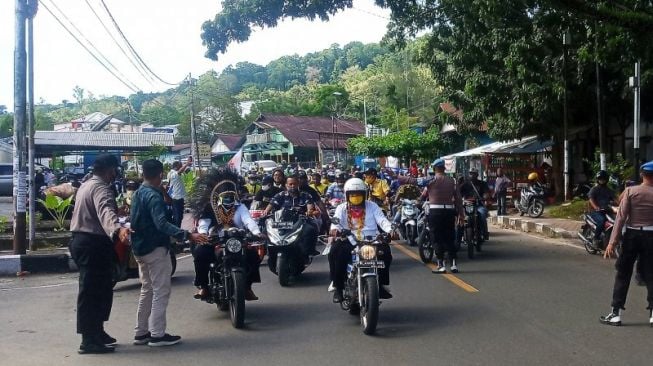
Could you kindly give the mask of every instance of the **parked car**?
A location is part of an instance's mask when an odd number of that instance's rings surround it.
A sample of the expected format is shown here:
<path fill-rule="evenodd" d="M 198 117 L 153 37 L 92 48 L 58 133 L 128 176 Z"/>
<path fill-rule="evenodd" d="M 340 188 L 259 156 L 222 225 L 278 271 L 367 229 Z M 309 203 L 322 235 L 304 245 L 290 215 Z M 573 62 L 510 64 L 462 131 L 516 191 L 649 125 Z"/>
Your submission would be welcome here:
<path fill-rule="evenodd" d="M 2 163 L 0 166 L 0 196 L 13 196 L 13 165 L 10 163 Z"/>
<path fill-rule="evenodd" d="M 253 163 L 259 168 L 263 168 L 264 172 L 266 173 L 270 173 L 277 167 L 277 163 L 275 161 L 269 160 L 260 160 Z"/>

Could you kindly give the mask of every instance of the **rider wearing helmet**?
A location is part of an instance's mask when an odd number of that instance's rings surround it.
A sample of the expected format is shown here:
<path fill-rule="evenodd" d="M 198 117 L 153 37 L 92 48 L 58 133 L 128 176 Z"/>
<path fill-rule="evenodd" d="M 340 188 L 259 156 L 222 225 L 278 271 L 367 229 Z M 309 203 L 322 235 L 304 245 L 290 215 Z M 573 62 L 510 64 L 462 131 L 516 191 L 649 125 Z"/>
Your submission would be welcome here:
<path fill-rule="evenodd" d="M 390 191 L 390 188 L 386 180 L 378 178 L 377 169 L 373 168 L 368 168 L 364 174 L 365 178 L 365 182 L 369 188 L 369 193 L 368 198 L 377 204 L 377 205 L 382 206 L 388 203 L 388 195 Z"/>
<path fill-rule="evenodd" d="M 488 211 L 484 204 L 489 197 L 489 188 L 486 182 L 478 178 L 479 176 L 478 170 L 472 168 L 469 172 L 469 178 L 460 188 L 462 200 L 476 200 L 478 204 L 477 212 L 479 212 L 481 228 L 485 240 L 489 240 L 489 235 L 487 223 Z"/>
<path fill-rule="evenodd" d="M 255 195 L 259 192 L 261 188 L 261 184 L 259 184 L 259 176 L 254 172 L 253 172 L 248 175 L 248 181 L 246 185 L 245 183 L 245 187 L 250 195 Z"/>
<path fill-rule="evenodd" d="M 315 190 L 322 196 L 325 194 L 328 187 L 328 184 L 322 183 L 322 176 L 318 173 L 316 172 L 311 175 L 312 178 L 312 182 L 308 185 Z"/>
<path fill-rule="evenodd" d="M 360 239 L 367 237 L 375 237 L 378 233 L 379 226 L 387 233 L 393 232 L 393 226 L 376 204 L 365 199 L 367 192 L 367 185 L 361 179 L 351 178 L 344 184 L 344 190 L 347 200 L 336 208 L 334 216 L 340 222 L 331 224 L 331 235 L 335 236 L 341 230 L 346 229 L 351 231 L 353 235 Z M 342 302 L 344 285 L 347 269 L 347 265 L 351 263 L 351 245 L 349 241 L 335 240 L 328 255 L 331 279 L 335 288 L 333 301 L 337 303 Z M 386 286 L 389 286 L 389 269 L 393 258 L 388 244 L 383 244 L 378 247 L 379 254 L 377 259 L 385 261 L 385 268 L 379 270 L 380 298 L 387 299 L 392 297 Z"/>
<path fill-rule="evenodd" d="M 282 191 L 284 189 L 274 186 L 274 182 L 272 177 L 268 175 L 263 177 L 262 182 L 261 188 L 257 194 L 256 194 L 251 208 L 256 209 L 260 206 L 264 208 L 266 207 L 274 196 Z"/>
<path fill-rule="evenodd" d="M 611 207 L 615 197 L 613 192 L 607 185 L 609 178 L 608 172 L 604 170 L 600 170 L 596 175 L 596 185 L 592 187 L 588 194 L 589 201 L 592 211 L 590 214 L 591 218 L 595 221 L 596 225 L 594 240 L 597 241 L 604 230 L 604 226 L 607 219 L 605 214 L 614 212 Z"/>
<path fill-rule="evenodd" d="M 238 176 L 236 172 L 222 168 L 210 171 L 195 183 L 195 193 L 191 198 L 190 206 L 196 219 L 196 225 L 199 229 L 202 224 L 206 230 L 213 227 L 216 234 L 231 227 L 245 228 L 254 235 L 261 236 L 259 226 L 252 218 L 246 206 L 239 203 L 239 197 Z M 200 289 L 194 298 L 205 299 L 208 295 L 208 277 L 211 263 L 217 260 L 213 245 L 198 245 L 193 248 L 195 275 L 194 285 Z M 246 253 L 247 271 L 247 291 L 244 298 L 249 301 L 258 299 L 251 288 L 252 283 L 260 281 L 259 265 L 261 261 L 256 251 L 247 249 Z"/>
<path fill-rule="evenodd" d="M 326 197 L 329 199 L 338 199 L 345 200 L 344 187 L 346 179 L 345 173 L 340 173 L 336 178 L 334 183 L 329 186 L 326 192 Z"/>

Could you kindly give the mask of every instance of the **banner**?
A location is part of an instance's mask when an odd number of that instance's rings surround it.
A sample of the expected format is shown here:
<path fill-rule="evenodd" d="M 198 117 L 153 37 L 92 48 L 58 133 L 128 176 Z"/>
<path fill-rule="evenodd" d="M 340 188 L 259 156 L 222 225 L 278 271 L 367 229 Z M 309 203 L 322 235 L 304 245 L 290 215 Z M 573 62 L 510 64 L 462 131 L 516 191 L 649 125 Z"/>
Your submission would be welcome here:
<path fill-rule="evenodd" d="M 229 160 L 228 165 L 230 168 L 235 170 L 239 173 L 240 173 L 242 161 L 243 150 L 242 148 Z"/>

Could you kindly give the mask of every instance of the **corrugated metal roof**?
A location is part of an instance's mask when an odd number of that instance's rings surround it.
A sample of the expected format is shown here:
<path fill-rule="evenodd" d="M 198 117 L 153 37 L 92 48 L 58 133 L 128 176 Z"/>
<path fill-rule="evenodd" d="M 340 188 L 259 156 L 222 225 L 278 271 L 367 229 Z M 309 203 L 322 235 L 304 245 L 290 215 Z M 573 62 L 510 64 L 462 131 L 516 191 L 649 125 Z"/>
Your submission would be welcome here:
<path fill-rule="evenodd" d="M 328 146 L 332 145 L 332 137 L 328 137 L 333 131 L 333 124 L 335 123 L 337 134 L 345 134 L 355 136 L 364 135 L 366 129 L 361 121 L 349 120 L 336 119 L 334 123 L 330 117 L 299 116 L 285 115 L 261 115 L 255 122 L 261 126 L 268 128 L 274 128 L 278 130 L 296 147 L 317 147 L 318 135 L 323 135 L 320 139 L 322 143 Z M 344 136 L 338 136 L 338 148 L 343 148 L 347 145 Z"/>
<path fill-rule="evenodd" d="M 103 120 L 108 117 L 108 115 L 101 112 L 96 112 L 92 113 L 71 121 L 72 122 L 95 123 L 97 123 Z M 109 122 L 110 123 L 115 124 L 119 124 L 123 125 L 127 123 L 114 117 L 113 116 Z"/>
<path fill-rule="evenodd" d="M 35 131 L 35 146 L 53 146 L 89 148 L 116 148 L 120 149 L 141 148 L 148 148 L 154 145 L 161 145 L 166 147 L 170 147 L 174 146 L 174 139 L 172 134 L 162 133 L 114 133 L 101 131 L 93 132 L 67 132 L 45 131 Z"/>
<path fill-rule="evenodd" d="M 230 151 L 235 151 L 239 149 L 244 141 L 244 135 L 236 134 L 230 134 L 216 133 L 215 135 L 216 139 L 220 139 L 227 147 Z"/>

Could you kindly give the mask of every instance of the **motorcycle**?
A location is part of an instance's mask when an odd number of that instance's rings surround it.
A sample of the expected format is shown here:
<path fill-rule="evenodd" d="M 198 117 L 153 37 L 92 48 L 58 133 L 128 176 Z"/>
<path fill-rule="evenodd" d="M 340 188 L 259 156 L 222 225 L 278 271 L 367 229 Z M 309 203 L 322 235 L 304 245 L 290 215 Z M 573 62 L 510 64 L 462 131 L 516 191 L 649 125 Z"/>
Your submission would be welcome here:
<path fill-rule="evenodd" d="M 583 219 L 584 223 L 577 234 L 583 243 L 586 251 L 590 254 L 602 253 L 606 248 L 610 238 L 614 224 L 615 217 L 614 216 L 614 211 L 610 210 L 602 210 L 606 217 L 603 231 L 596 242 L 594 240 L 597 224 L 590 214 L 584 214 Z"/>
<path fill-rule="evenodd" d="M 335 210 L 339 204 L 340 205 L 343 201 L 344 200 L 337 198 L 332 198 L 327 201 L 326 202 L 326 206 L 328 213 L 329 218 L 333 218 L 335 213 Z"/>
<path fill-rule="evenodd" d="M 267 248 L 269 254 L 268 259 L 268 266 L 271 272 L 277 275 L 279 280 L 279 284 L 284 287 L 289 286 L 291 276 L 297 276 L 303 272 L 313 260 L 310 256 L 307 264 L 299 247 L 299 242 L 304 226 L 309 225 L 307 216 L 301 214 L 295 210 L 280 209 L 265 220 L 266 225 L 265 230 L 268 237 Z"/>
<path fill-rule="evenodd" d="M 424 206 L 422 211 L 418 217 L 417 224 L 419 235 L 417 239 L 418 249 L 421 261 L 426 264 L 431 263 L 435 251 L 432 245 L 430 238 L 430 228 L 428 224 L 428 215 L 429 207 L 427 201 Z"/>
<path fill-rule="evenodd" d="M 483 236 L 481 230 L 480 215 L 478 212 L 479 202 L 475 199 L 462 201 L 465 214 L 465 221 L 461 228 L 462 230 L 462 240 L 461 242 L 467 246 L 468 259 L 473 259 L 475 255 L 475 252 L 479 252 L 482 250 Z"/>
<path fill-rule="evenodd" d="M 400 224 L 399 228 L 402 239 L 407 241 L 410 246 L 416 246 L 417 237 L 419 232 L 418 227 L 418 217 L 421 213 L 414 200 L 403 199 L 400 210 Z"/>
<path fill-rule="evenodd" d="M 519 211 L 521 216 L 527 213 L 530 217 L 535 218 L 539 217 L 543 214 L 544 210 L 544 188 L 537 186 L 533 186 L 529 187 L 522 187 L 520 193 L 520 199 L 515 201 L 515 208 Z"/>
<path fill-rule="evenodd" d="M 374 334 L 377 326 L 380 301 L 379 296 L 378 269 L 384 268 L 385 264 L 382 260 L 378 260 L 378 251 L 377 246 L 390 242 L 389 234 L 381 234 L 374 238 L 367 238 L 363 240 L 357 240 L 350 230 L 343 230 L 339 236 L 339 240 L 346 240 L 353 246 L 352 255 L 352 263 L 347 266 L 347 277 L 343 294 L 343 300 L 340 304 L 341 308 L 353 315 L 359 315 L 363 333 L 369 335 Z"/>
<path fill-rule="evenodd" d="M 209 235 L 209 243 L 214 246 L 216 261 L 210 264 L 209 277 L 209 296 L 203 300 L 210 304 L 216 304 L 218 309 L 222 311 L 229 310 L 232 326 L 237 329 L 243 328 L 245 315 L 245 293 L 247 289 L 246 256 L 246 250 L 256 248 L 260 257 L 262 245 L 255 242 L 253 237 L 248 231 L 233 227 L 215 234 L 212 228 L 207 228 L 210 223 L 210 219 L 200 219 L 198 225 L 198 232 Z"/>
<path fill-rule="evenodd" d="M 132 278 L 139 278 L 139 268 L 132 251 L 130 239 L 124 242 L 117 239 L 114 243 L 114 258 L 112 268 L 112 288 L 119 282 L 125 281 Z M 169 252 L 172 266 L 171 277 L 175 273 L 177 264 L 176 251 L 172 248 Z M 120 217 L 119 221 L 122 227 L 129 227 L 128 217 Z"/>

